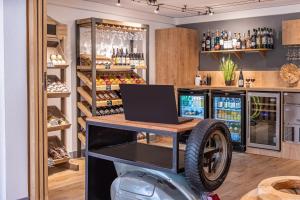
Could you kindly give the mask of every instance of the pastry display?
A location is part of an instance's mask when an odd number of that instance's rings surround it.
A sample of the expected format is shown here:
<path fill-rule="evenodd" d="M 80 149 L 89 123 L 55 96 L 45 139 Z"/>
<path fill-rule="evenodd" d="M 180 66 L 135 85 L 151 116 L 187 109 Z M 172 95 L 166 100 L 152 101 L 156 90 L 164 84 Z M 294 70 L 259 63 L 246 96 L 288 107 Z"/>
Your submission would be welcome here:
<path fill-rule="evenodd" d="M 61 83 L 60 81 L 54 82 L 49 82 L 48 80 L 47 87 L 47 92 L 52 93 L 66 93 L 70 92 L 65 83 Z"/>
<path fill-rule="evenodd" d="M 69 125 L 69 123 L 61 113 L 56 106 L 48 106 L 48 116 L 47 114 L 48 125 L 47 123 L 48 128 L 54 127 L 58 126 Z"/>
<path fill-rule="evenodd" d="M 48 142 L 48 165 L 51 166 L 55 164 L 53 163 L 57 160 L 64 159 L 69 159 L 70 157 L 66 149 L 62 144 L 60 140 L 57 136 L 50 136 Z"/>
<path fill-rule="evenodd" d="M 51 79 L 48 78 L 47 83 L 47 92 L 50 93 L 66 93 L 70 92 L 65 83 L 61 83 L 59 80 L 55 80 Z"/>
<path fill-rule="evenodd" d="M 64 60 L 62 55 L 58 54 L 51 54 L 50 57 L 50 63 L 52 63 L 52 65 L 65 65 L 66 63 L 66 61 Z"/>
<path fill-rule="evenodd" d="M 112 63 L 110 58 L 108 58 L 101 56 L 96 56 L 96 65 L 111 65 Z M 90 66 L 92 63 L 90 55 L 82 54 L 80 56 L 80 61 L 81 65 L 86 66 Z"/>

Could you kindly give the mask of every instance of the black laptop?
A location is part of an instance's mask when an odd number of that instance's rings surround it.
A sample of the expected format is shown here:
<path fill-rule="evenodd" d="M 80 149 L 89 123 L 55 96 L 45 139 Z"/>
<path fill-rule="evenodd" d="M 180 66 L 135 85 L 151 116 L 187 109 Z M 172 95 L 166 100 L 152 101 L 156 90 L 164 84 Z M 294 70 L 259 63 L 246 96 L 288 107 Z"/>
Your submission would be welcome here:
<path fill-rule="evenodd" d="M 175 97 L 174 90 L 174 86 L 166 85 L 147 85 L 125 84 L 121 84 L 120 87 L 124 109 L 125 117 L 126 120 L 138 121 L 159 123 L 176 124 L 187 122 L 193 120 L 193 118 L 178 117 Z"/>

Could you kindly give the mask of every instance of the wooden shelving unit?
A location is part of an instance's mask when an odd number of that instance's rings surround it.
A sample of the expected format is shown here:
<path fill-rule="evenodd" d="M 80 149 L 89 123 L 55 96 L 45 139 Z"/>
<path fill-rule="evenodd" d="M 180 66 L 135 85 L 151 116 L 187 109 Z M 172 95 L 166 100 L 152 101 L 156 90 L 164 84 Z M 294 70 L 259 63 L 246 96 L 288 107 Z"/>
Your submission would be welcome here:
<path fill-rule="evenodd" d="M 95 18 L 89 18 L 87 19 L 81 19 L 76 21 L 76 45 L 77 53 L 76 57 L 77 73 L 77 121 L 78 143 L 78 150 L 81 149 L 82 144 L 85 144 L 86 118 L 87 117 L 97 116 L 97 112 L 99 115 L 99 109 L 113 109 L 122 106 L 122 98 L 116 98 L 101 100 L 99 98 L 98 93 L 109 92 L 116 92 L 119 96 L 119 84 L 144 83 L 149 80 L 149 73 L 147 69 L 149 65 L 149 58 L 148 54 L 149 50 L 149 26 L 147 25 L 127 23 Z M 96 41 L 99 42 L 96 38 L 96 33 L 100 28 L 100 24 L 109 24 L 114 25 L 116 24 L 124 26 L 135 26 L 134 29 L 125 29 L 129 32 L 131 31 L 137 33 L 136 28 L 144 31 L 146 41 L 141 41 L 142 45 L 146 44 L 146 47 L 142 49 L 145 54 L 145 66 L 118 65 L 114 65 L 112 60 L 110 57 L 97 55 L 97 46 Z M 80 40 L 84 40 L 84 38 L 80 35 L 83 30 L 89 30 L 91 45 L 90 53 L 82 52 L 81 44 Z M 129 40 L 127 50 L 132 51 L 134 47 L 134 40 Z M 105 77 L 109 76 L 110 81 L 101 81 L 101 76 Z M 145 80 L 140 81 L 143 74 L 145 76 Z M 123 79 L 119 77 L 126 76 L 123 81 Z M 132 74 L 130 77 L 129 73 Z"/>
<path fill-rule="evenodd" d="M 205 54 L 213 56 L 213 58 L 220 60 L 219 59 L 221 54 L 231 54 L 235 55 L 238 59 L 242 59 L 243 55 L 247 53 L 257 53 L 261 55 L 263 57 L 265 57 L 268 51 L 270 51 L 273 49 L 262 48 L 264 49 L 239 49 L 227 50 L 223 50 L 205 51 L 201 51 L 201 54 Z"/>
<path fill-rule="evenodd" d="M 64 84 L 66 80 L 66 70 L 69 66 L 68 63 L 51 63 L 51 54 L 54 52 L 61 56 L 64 62 L 66 61 L 64 54 L 64 46 L 66 43 L 66 37 L 67 29 L 66 25 L 60 23 L 49 17 L 48 18 L 47 45 L 47 69 L 50 70 L 58 70 L 58 72 L 56 71 L 55 74 L 59 74 L 58 77 L 55 75 L 47 75 L 48 80 L 56 81 Z M 55 106 L 48 106 L 48 129 L 47 127 L 48 133 L 53 132 L 60 131 L 60 139 L 57 137 L 55 142 L 65 148 L 66 144 L 66 130 L 70 128 L 71 125 L 66 118 L 66 98 L 70 96 L 70 91 L 64 92 L 53 92 L 47 92 L 47 98 L 54 98 L 58 99 L 60 106 L 60 110 Z M 79 166 L 75 164 L 69 163 L 70 156 L 59 159 L 53 160 L 51 158 L 51 166 L 62 165 L 66 166 L 67 168 L 75 170 L 79 170 Z M 61 124 L 52 125 L 49 121 L 54 118 L 63 120 Z M 53 139 L 53 136 L 48 137 Z"/>

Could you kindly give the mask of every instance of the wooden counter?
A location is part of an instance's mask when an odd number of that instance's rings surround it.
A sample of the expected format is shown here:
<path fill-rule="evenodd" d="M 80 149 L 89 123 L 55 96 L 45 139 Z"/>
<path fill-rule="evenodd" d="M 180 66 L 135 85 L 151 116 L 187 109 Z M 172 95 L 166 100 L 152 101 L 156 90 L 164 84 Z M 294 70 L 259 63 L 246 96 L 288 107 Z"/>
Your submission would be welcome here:
<path fill-rule="evenodd" d="M 181 124 L 169 124 L 153 123 L 141 122 L 125 120 L 125 116 L 122 114 L 117 114 L 115 115 L 101 116 L 97 117 L 93 117 L 87 118 L 87 122 L 90 123 L 95 123 L 103 125 L 118 126 L 124 128 L 128 128 L 132 127 L 154 131 L 166 131 L 172 133 L 178 133 L 188 131 L 193 129 L 201 120 L 195 119 L 193 121 Z"/>
<path fill-rule="evenodd" d="M 300 88 L 298 87 L 249 87 L 251 88 L 232 86 L 186 86 L 188 87 L 183 87 L 181 88 L 186 88 L 198 90 L 204 90 L 204 89 L 209 90 L 213 90 L 232 91 L 238 91 L 236 90 L 243 91 L 252 91 L 271 92 L 300 92 Z"/>

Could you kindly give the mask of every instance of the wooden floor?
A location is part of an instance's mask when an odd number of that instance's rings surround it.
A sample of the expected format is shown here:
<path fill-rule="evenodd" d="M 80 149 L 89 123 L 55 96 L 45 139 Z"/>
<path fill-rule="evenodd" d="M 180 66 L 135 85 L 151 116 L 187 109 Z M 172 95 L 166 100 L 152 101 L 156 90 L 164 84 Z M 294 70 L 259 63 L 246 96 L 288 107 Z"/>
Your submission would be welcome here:
<path fill-rule="evenodd" d="M 276 176 L 286 176 L 291 175 L 296 176 L 300 176 L 300 161 L 294 161 L 277 158 L 247 154 L 237 153 L 233 153 L 233 160 L 228 177 L 225 182 L 216 192 L 221 198 L 221 200 L 238 200 L 247 192 L 255 188 L 260 181 L 266 178 Z M 49 200 L 84 200 L 84 159 L 80 160 L 76 160 L 80 165 L 80 172 L 75 172 L 70 170 L 66 170 L 61 172 L 57 172 L 49 176 Z"/>

